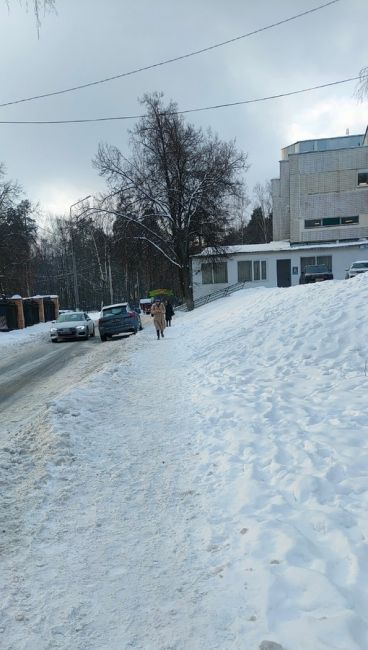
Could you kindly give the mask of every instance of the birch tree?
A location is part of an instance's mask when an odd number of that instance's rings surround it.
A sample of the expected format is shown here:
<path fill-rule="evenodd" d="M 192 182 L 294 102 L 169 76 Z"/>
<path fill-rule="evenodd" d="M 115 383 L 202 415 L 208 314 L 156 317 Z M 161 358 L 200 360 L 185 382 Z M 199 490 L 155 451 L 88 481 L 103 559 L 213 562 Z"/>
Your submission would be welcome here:
<path fill-rule="evenodd" d="M 100 144 L 94 163 L 100 175 L 106 179 L 109 189 L 109 206 L 104 205 L 99 208 L 117 219 L 124 219 L 134 225 L 135 239 L 145 242 L 169 262 L 178 277 L 182 297 L 190 309 L 193 305 L 190 264 L 190 255 L 197 250 L 199 245 L 215 247 L 222 243 L 224 234 L 231 217 L 229 208 L 231 199 L 244 193 L 243 175 L 247 168 L 247 156 L 237 150 L 234 141 L 224 142 L 210 131 L 205 132 L 189 123 L 178 113 L 176 104 L 171 102 L 164 107 L 162 95 L 156 93 L 144 97 L 142 101 L 146 114 L 140 119 L 131 133 L 131 154 L 128 159 L 115 145 Z"/>

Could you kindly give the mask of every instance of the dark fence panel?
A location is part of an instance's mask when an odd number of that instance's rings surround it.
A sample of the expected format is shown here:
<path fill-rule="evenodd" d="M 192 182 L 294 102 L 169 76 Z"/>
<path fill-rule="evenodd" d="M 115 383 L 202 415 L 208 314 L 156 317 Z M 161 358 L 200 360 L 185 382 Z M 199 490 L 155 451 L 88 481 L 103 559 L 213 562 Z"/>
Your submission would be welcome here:
<path fill-rule="evenodd" d="M 17 328 L 17 315 L 16 306 L 6 301 L 0 301 L 0 331 L 9 331 Z"/>
<path fill-rule="evenodd" d="M 23 308 L 25 323 L 26 327 L 39 323 L 39 312 L 38 303 L 34 301 L 30 300 L 23 300 Z"/>
<path fill-rule="evenodd" d="M 44 313 L 45 321 L 51 321 L 55 319 L 55 305 L 53 301 L 49 299 L 45 299 L 43 300 L 44 308 Z"/>

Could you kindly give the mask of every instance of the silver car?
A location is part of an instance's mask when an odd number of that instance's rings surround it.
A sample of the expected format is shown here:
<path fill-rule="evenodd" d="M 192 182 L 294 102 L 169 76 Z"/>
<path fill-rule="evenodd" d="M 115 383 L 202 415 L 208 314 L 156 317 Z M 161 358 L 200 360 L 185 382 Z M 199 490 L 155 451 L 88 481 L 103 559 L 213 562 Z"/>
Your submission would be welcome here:
<path fill-rule="evenodd" d="M 353 262 L 349 268 L 350 269 L 346 269 L 346 273 L 345 278 L 346 279 L 352 278 L 359 274 L 364 273 L 368 271 L 368 260 L 360 260 L 362 261 L 357 261 Z"/>
<path fill-rule="evenodd" d="M 51 341 L 55 343 L 62 340 L 75 339 L 82 339 L 87 340 L 90 336 L 95 337 L 95 325 L 93 320 L 89 317 L 87 313 L 81 312 L 67 312 L 59 315 L 57 320 L 53 321 L 50 333 Z"/>

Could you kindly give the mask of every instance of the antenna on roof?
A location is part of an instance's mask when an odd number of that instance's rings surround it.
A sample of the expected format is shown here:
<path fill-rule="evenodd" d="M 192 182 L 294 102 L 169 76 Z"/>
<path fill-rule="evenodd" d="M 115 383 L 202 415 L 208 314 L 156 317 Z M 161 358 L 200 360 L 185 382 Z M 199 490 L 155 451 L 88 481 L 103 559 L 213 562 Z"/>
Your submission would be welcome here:
<path fill-rule="evenodd" d="M 349 133 L 349 128 L 347 128 L 346 130 L 346 134 L 348 137 Z"/>

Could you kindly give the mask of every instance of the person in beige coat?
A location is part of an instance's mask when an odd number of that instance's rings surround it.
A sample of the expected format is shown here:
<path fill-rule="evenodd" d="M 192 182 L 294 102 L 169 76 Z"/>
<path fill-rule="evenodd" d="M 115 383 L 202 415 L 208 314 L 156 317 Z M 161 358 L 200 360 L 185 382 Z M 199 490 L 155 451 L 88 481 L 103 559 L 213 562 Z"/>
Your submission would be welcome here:
<path fill-rule="evenodd" d="M 158 297 L 152 305 L 151 310 L 151 315 L 153 318 L 154 327 L 155 327 L 157 335 L 157 339 L 160 339 L 160 334 L 162 338 L 164 338 L 165 320 L 165 305 Z"/>

